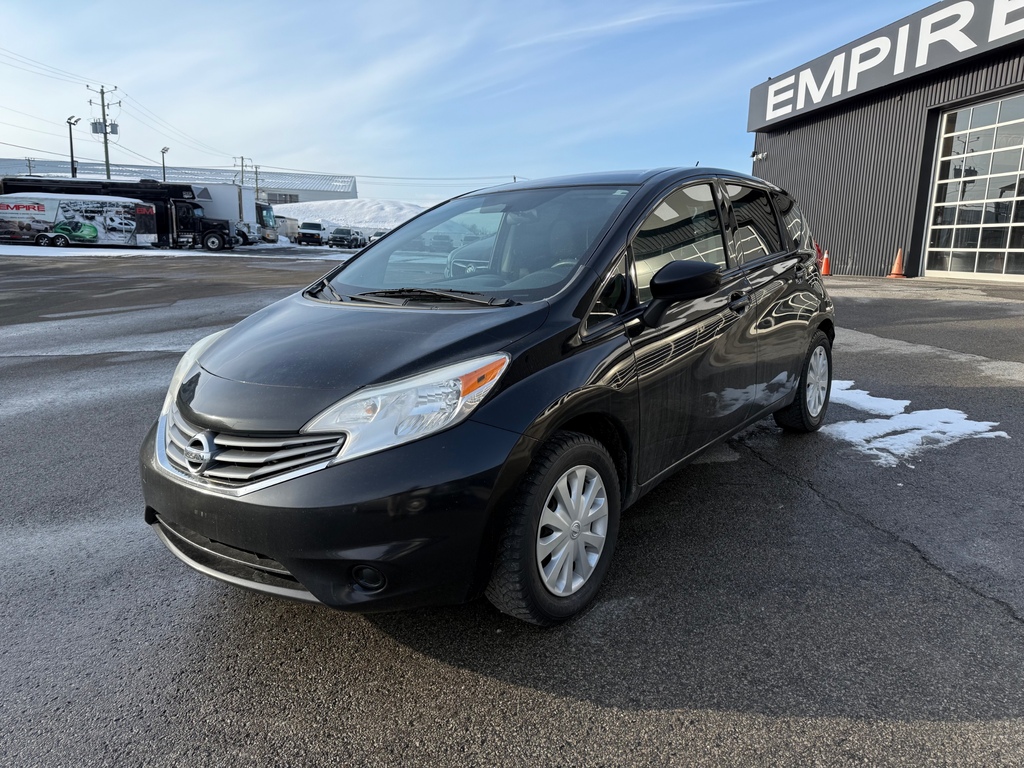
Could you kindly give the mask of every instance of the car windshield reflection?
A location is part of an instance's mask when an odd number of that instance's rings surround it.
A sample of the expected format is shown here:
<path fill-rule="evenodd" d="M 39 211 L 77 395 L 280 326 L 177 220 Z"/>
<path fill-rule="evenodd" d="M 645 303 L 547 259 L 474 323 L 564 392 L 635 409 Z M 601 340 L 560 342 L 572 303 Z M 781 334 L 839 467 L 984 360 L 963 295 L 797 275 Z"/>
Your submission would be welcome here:
<path fill-rule="evenodd" d="M 543 300 L 555 294 L 587 258 L 632 193 L 634 188 L 613 186 L 582 186 L 550 189 L 505 191 L 473 195 L 453 200 L 422 215 L 354 258 L 332 277 L 331 283 L 340 295 L 357 295 L 377 291 L 420 288 L 447 291 L 472 292 L 515 302 Z"/>

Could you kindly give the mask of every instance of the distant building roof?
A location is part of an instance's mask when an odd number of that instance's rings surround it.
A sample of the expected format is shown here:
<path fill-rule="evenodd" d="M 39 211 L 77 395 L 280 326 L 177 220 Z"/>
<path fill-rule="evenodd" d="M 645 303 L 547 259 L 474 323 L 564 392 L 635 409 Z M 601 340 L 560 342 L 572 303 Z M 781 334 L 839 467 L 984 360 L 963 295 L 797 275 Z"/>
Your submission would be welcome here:
<path fill-rule="evenodd" d="M 344 197 L 357 197 L 356 176 L 267 171 L 259 170 L 259 189 L 307 191 L 334 193 Z M 241 168 L 201 168 L 166 166 L 166 181 L 174 183 L 230 183 L 243 184 Z M 141 178 L 162 179 L 161 166 L 112 164 L 110 164 L 111 179 L 136 180 Z M 31 162 L 31 174 L 70 177 L 70 162 L 61 160 L 33 160 Z M 29 174 L 29 164 L 25 158 L 0 158 L 0 176 Z M 78 161 L 78 176 L 106 178 L 104 163 Z M 244 186 L 254 187 L 256 179 L 252 168 L 246 168 L 244 174 Z"/>

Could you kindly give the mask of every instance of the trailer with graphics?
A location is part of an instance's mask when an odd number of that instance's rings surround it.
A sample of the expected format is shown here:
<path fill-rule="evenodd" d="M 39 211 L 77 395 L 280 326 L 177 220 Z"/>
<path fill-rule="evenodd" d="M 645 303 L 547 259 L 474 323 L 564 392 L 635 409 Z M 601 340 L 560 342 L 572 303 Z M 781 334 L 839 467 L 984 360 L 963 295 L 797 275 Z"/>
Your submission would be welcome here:
<path fill-rule="evenodd" d="M 138 199 L 106 196 L 42 193 L 25 193 L 0 194 L 0 241 L 28 243 L 40 246 L 66 247 L 72 245 L 108 245 L 149 247 L 157 242 L 156 214 L 154 205 Z"/>
<path fill-rule="evenodd" d="M 19 193 L 56 195 L 65 197 L 79 195 L 99 197 L 115 197 L 136 199 L 152 205 L 156 213 L 156 246 L 167 248 L 203 248 L 212 251 L 234 248 L 236 240 L 236 221 L 208 216 L 203 206 L 197 201 L 195 188 L 189 184 L 162 183 L 146 179 L 138 181 L 122 181 L 16 176 L 0 178 L 0 195 Z"/>

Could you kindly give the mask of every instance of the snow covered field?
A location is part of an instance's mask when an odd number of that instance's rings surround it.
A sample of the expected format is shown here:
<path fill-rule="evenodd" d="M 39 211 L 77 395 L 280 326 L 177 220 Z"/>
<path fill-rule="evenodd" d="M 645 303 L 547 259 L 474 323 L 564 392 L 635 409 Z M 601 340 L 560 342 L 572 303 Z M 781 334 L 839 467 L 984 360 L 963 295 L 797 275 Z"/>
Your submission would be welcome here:
<path fill-rule="evenodd" d="M 305 202 L 273 205 L 275 215 L 292 217 L 300 221 L 327 220 L 336 225 L 364 230 L 368 234 L 378 230 L 390 230 L 421 212 L 425 207 L 410 203 L 388 200 L 360 199 Z"/>

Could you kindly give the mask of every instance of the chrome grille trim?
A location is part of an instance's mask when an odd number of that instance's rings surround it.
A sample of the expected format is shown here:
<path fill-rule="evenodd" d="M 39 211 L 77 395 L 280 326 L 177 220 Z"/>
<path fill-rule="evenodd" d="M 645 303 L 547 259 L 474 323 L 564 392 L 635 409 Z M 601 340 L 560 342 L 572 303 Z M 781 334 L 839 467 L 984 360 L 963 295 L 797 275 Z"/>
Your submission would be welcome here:
<path fill-rule="evenodd" d="M 170 413 L 161 415 L 157 428 L 156 447 L 157 462 L 164 471 L 184 483 L 221 495 L 238 497 L 326 468 L 337 455 L 345 441 L 345 435 L 280 435 L 267 437 L 221 433 L 214 436 L 214 446 L 225 449 L 216 456 L 217 460 L 200 475 L 192 475 L 184 458 L 184 450 L 195 435 L 205 431 L 185 421 L 175 406 Z"/>

